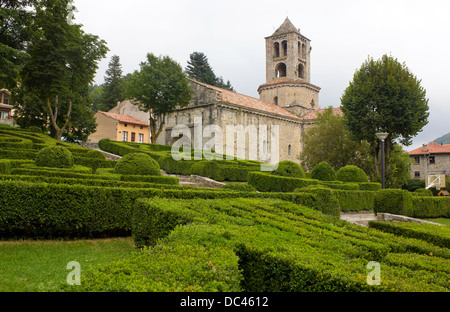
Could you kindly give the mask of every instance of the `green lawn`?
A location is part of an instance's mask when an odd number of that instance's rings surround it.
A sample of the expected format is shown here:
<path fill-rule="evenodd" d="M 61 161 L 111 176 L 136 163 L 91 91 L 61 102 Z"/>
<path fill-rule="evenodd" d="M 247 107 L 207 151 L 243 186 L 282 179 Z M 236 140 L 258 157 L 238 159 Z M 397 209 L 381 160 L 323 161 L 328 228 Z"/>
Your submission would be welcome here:
<path fill-rule="evenodd" d="M 41 241 L 34 241 L 30 240 L 20 241 L 0 241 L 0 292 L 15 292 L 58 291 L 62 285 L 66 284 L 67 275 L 72 271 L 66 268 L 69 261 L 76 261 L 80 263 L 81 269 L 81 284 L 83 281 L 83 274 L 91 266 L 107 263 L 128 255 L 137 250 L 134 246 L 131 237 L 127 238 L 100 239 L 90 240 L 58 241 L 57 240 Z"/>
<path fill-rule="evenodd" d="M 434 218 L 432 219 L 425 219 L 425 220 L 438 223 L 443 224 L 449 226 L 450 226 L 450 219 L 448 218 Z"/>

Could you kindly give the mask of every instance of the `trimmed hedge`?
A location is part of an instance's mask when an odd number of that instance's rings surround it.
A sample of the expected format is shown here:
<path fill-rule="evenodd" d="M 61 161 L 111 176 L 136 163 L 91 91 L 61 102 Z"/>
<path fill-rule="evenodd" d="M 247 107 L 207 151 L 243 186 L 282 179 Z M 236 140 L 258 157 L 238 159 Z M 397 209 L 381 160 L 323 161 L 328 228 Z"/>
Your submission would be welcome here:
<path fill-rule="evenodd" d="M 152 158 L 146 154 L 140 153 L 129 153 L 124 156 L 116 163 L 115 167 L 115 171 L 123 175 L 147 175 L 156 176 L 161 175 L 159 164 Z"/>
<path fill-rule="evenodd" d="M 441 247 L 450 248 L 450 228 L 446 226 L 442 225 L 437 225 L 420 223 L 402 222 L 388 222 L 370 221 L 369 224 L 370 227 L 386 232 L 401 236 L 420 239 Z"/>
<path fill-rule="evenodd" d="M 72 153 L 64 147 L 60 146 L 50 146 L 42 149 L 37 153 L 35 161 L 35 165 L 42 167 L 65 168 L 69 168 L 73 166 L 74 162 Z"/>
<path fill-rule="evenodd" d="M 413 210 L 407 216 L 418 218 L 437 218 L 441 217 L 446 218 L 450 218 L 450 197 L 432 196 L 412 196 Z"/>
<path fill-rule="evenodd" d="M 207 177 L 217 181 L 225 181 L 246 182 L 249 170 L 248 168 L 240 166 L 232 165 L 222 165 L 216 161 L 198 161 L 191 166 L 191 174 Z"/>
<path fill-rule="evenodd" d="M 341 168 L 337 171 L 336 175 L 336 179 L 343 182 L 368 182 L 368 178 L 364 171 L 361 169 L 355 166 L 351 165 L 347 165 L 347 166 Z"/>
<path fill-rule="evenodd" d="M 311 178 L 323 181 L 335 181 L 336 179 L 336 173 L 332 166 L 329 163 L 325 162 L 321 162 L 314 166 L 311 172 Z"/>
<path fill-rule="evenodd" d="M 384 212 L 418 218 L 433 218 L 442 217 L 446 218 L 450 217 L 450 197 L 412 196 L 412 193 L 405 190 L 386 189 L 375 192 L 374 211 L 377 212 Z"/>
<path fill-rule="evenodd" d="M 377 192 L 374 199 L 374 209 L 375 213 L 379 212 L 383 212 L 401 215 L 410 216 L 413 209 L 413 199 L 411 195 L 408 191 L 404 190 L 392 189 L 384 189 Z"/>
<path fill-rule="evenodd" d="M 433 196 L 433 192 L 431 190 L 423 188 L 418 188 L 420 189 L 417 189 L 413 192 L 412 193 L 413 196 Z"/>
<path fill-rule="evenodd" d="M 11 169 L 17 168 L 24 164 L 34 164 L 34 161 L 30 160 L 12 159 L 0 159 L 0 174 L 5 174 L 3 175 L 9 174 L 11 173 Z"/>
<path fill-rule="evenodd" d="M 275 175 L 287 177 L 301 178 L 305 178 L 305 174 L 303 169 L 299 164 L 292 161 L 291 161 L 285 160 L 287 161 L 283 161 L 279 162 L 277 168 L 273 173 Z"/>
<path fill-rule="evenodd" d="M 369 182 L 360 182 L 359 184 L 358 182 L 359 188 L 360 190 L 371 191 L 378 191 L 382 189 L 382 187 L 381 183 Z"/>
<path fill-rule="evenodd" d="M 251 192 L 256 192 L 256 189 L 252 186 L 246 183 L 231 182 L 227 182 L 221 189 L 238 191 Z"/>
<path fill-rule="evenodd" d="M 179 180 L 177 177 L 163 176 L 157 176 L 123 175 L 102 175 L 82 173 L 76 172 L 69 170 L 51 170 L 47 169 L 43 170 L 39 170 L 24 168 L 18 168 L 14 169 L 11 169 L 11 175 L 25 175 L 36 176 L 57 177 L 66 178 L 87 179 L 110 180 L 130 181 L 135 182 L 142 182 L 164 184 L 179 184 Z"/>
<path fill-rule="evenodd" d="M 248 177 L 248 184 L 254 187 L 261 192 L 291 192 L 299 188 L 305 187 L 309 185 L 318 184 L 320 183 L 320 181 L 311 179 L 304 179 L 288 177 L 273 175 L 265 173 L 259 172 L 249 172 Z"/>

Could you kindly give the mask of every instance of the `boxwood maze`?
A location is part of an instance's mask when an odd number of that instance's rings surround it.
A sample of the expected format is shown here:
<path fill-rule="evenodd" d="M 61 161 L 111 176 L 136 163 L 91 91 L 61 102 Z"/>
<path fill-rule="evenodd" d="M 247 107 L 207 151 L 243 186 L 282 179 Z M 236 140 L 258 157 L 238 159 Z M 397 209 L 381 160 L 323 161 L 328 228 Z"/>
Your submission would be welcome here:
<path fill-rule="evenodd" d="M 131 144 L 101 140 L 101 148 L 120 155 L 142 152 L 156 160 L 162 169 L 170 173 L 190 174 L 195 173 L 225 181 L 248 181 L 248 183 L 231 183 L 223 189 L 208 189 L 180 185 L 176 177 L 119 174 L 114 170 L 116 161 L 108 161 L 84 148 L 54 140 L 42 134 L 18 129 L 0 128 L 0 237 L 9 239 L 14 238 L 107 237 L 132 235 L 139 250 L 130 257 L 87 272 L 82 278 L 82 286 L 75 289 L 63 285 L 62 290 L 79 291 L 449 291 L 450 257 L 448 233 L 429 228 L 400 228 L 396 225 L 374 223 L 367 229 L 338 219 L 342 210 L 369 210 L 426 216 L 448 215 L 449 199 L 426 196 L 413 196 L 405 190 L 381 190 L 378 183 L 330 181 L 285 177 L 259 172 L 259 162 L 237 160 L 207 161 L 175 161 L 170 155 L 170 147 L 150 144 Z M 38 167 L 34 161 L 40 149 L 56 145 L 64 147 L 72 153 L 75 165 L 71 168 Z M 367 283 L 367 263 L 377 260 L 381 265 L 381 286 L 372 286 Z"/>
<path fill-rule="evenodd" d="M 373 229 L 361 227 L 344 222 L 303 206 L 277 199 L 262 199 L 246 198 L 174 200 L 154 199 L 137 199 L 134 209 L 132 223 L 133 238 L 138 246 L 145 246 L 142 250 L 129 258 L 111 263 L 89 273 L 85 278 L 81 291 L 262 291 L 449 291 L 449 281 L 450 250 L 416 239 L 396 236 Z M 372 286 L 367 283 L 367 265 L 369 261 L 378 261 L 381 265 L 381 286 Z"/>

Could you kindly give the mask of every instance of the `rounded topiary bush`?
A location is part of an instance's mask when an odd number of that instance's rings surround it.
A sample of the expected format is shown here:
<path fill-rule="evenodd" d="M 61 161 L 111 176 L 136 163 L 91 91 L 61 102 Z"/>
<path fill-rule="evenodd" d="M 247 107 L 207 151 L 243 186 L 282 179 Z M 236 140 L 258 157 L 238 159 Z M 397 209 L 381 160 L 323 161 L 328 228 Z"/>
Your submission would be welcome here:
<path fill-rule="evenodd" d="M 419 188 L 414 191 L 415 195 L 422 196 L 432 196 L 434 195 L 432 191 L 429 189 L 421 188 Z"/>
<path fill-rule="evenodd" d="M 86 153 L 86 157 L 91 158 L 104 160 L 106 159 L 104 154 L 101 152 L 97 150 L 91 150 Z"/>
<path fill-rule="evenodd" d="M 368 178 L 365 172 L 361 169 L 355 166 L 351 165 L 346 165 L 348 166 L 343 167 L 338 170 L 336 174 L 336 178 L 338 181 L 347 182 L 368 182 Z"/>
<path fill-rule="evenodd" d="M 282 161 L 278 163 L 278 167 L 277 168 L 273 173 L 273 174 L 281 176 L 292 177 L 301 178 L 305 178 L 305 173 L 302 167 L 298 164 L 292 161 Z"/>
<path fill-rule="evenodd" d="M 335 181 L 336 179 L 336 173 L 332 166 L 326 162 L 322 162 L 314 166 L 311 172 L 311 178 L 323 181 Z"/>
<path fill-rule="evenodd" d="M 73 166 L 74 162 L 72 153 L 64 147 L 60 146 L 50 146 L 40 149 L 36 156 L 35 164 L 42 167 L 65 168 L 70 168 Z"/>
<path fill-rule="evenodd" d="M 155 160 L 148 155 L 143 153 L 129 153 L 121 158 L 115 165 L 115 171 L 120 174 L 129 175 L 153 175 L 157 176 L 161 175 L 160 167 L 156 160 Z"/>

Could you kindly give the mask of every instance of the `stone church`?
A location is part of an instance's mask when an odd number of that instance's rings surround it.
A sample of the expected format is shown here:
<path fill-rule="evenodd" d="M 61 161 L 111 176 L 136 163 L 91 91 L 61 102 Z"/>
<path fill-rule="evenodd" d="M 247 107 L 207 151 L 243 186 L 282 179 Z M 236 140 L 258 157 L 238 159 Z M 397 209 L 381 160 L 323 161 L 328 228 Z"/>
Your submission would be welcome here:
<path fill-rule="evenodd" d="M 258 87 L 259 99 L 233 92 L 196 81 L 190 80 L 194 93 L 193 97 L 189 105 L 168 115 L 164 130 L 157 139 L 157 143 L 169 145 L 173 144 L 172 131 L 176 125 L 184 124 L 193 130 L 195 117 L 202 117 L 203 126 L 210 125 L 217 125 L 223 129 L 229 126 L 236 126 L 241 125 L 245 127 L 255 125 L 258 132 L 258 125 L 267 125 L 269 133 L 272 127 L 277 125 L 279 130 L 279 160 L 288 160 L 299 162 L 302 146 L 302 137 L 308 127 L 313 124 L 317 114 L 321 112 L 319 108 L 319 94 L 320 88 L 310 82 L 311 64 L 311 50 L 310 39 L 301 34 L 287 17 L 282 24 L 272 35 L 265 38 L 266 44 L 266 82 Z M 271 139 L 268 135 L 266 140 L 258 140 L 256 145 L 258 150 L 263 149 L 270 150 Z M 245 158 L 248 159 L 253 146 L 249 140 L 249 133 L 244 143 L 245 147 Z M 234 155 L 238 155 L 238 149 L 242 143 L 236 141 L 237 134 L 234 138 Z M 223 135 L 223 151 L 227 151 L 227 135 Z M 335 108 L 335 113 L 340 114 L 340 110 Z M 260 161 L 266 160 L 259 158 L 260 153 L 256 153 Z"/>
<path fill-rule="evenodd" d="M 224 153 L 232 143 L 235 157 L 240 155 L 238 149 L 245 149 L 245 159 L 253 159 L 263 161 L 267 160 L 260 157 L 262 148 L 266 152 L 273 149 L 270 133 L 272 128 L 278 128 L 278 160 L 288 160 L 299 162 L 302 146 L 302 138 L 307 128 L 313 124 L 317 114 L 324 110 L 319 109 L 319 96 L 320 88 L 310 82 L 311 64 L 311 41 L 306 37 L 286 18 L 282 24 L 272 35 L 265 38 L 266 44 L 266 82 L 258 87 L 259 99 L 209 85 L 193 80 L 189 80 L 194 92 L 193 97 L 189 105 L 168 114 L 163 130 L 157 139 L 157 144 L 172 145 L 177 138 L 173 133 L 174 127 L 178 125 L 186 125 L 191 131 L 191 138 L 194 138 L 195 127 L 194 122 L 201 117 L 202 128 L 211 125 L 219 126 L 223 130 L 230 126 L 242 126 L 248 130 L 245 142 L 237 140 L 237 133 L 224 133 L 222 137 Z M 134 118 L 148 121 L 148 113 L 141 112 L 142 116 L 138 116 L 135 108 L 128 102 L 120 104 L 111 111 L 125 115 L 132 114 Z M 260 126 L 265 126 L 269 135 L 261 140 Z M 202 145 L 211 139 L 206 137 L 202 140 Z M 338 107 L 334 114 L 342 114 Z M 253 131 L 257 131 L 256 136 L 249 135 Z M 257 142 L 252 141 L 257 136 Z M 256 159 L 252 155 L 258 155 Z"/>

